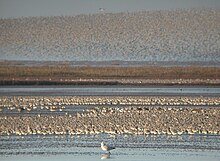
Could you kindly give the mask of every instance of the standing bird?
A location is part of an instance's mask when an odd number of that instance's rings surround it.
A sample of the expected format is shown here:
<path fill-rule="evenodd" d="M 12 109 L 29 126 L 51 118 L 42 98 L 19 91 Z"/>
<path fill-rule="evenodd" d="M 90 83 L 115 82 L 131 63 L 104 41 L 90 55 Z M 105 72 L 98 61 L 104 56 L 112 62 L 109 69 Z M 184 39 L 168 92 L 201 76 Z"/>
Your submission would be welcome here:
<path fill-rule="evenodd" d="M 110 153 L 109 151 L 115 149 L 115 147 L 112 147 L 107 145 L 102 142 L 101 145 L 101 149 L 104 151 L 106 151 Z"/>

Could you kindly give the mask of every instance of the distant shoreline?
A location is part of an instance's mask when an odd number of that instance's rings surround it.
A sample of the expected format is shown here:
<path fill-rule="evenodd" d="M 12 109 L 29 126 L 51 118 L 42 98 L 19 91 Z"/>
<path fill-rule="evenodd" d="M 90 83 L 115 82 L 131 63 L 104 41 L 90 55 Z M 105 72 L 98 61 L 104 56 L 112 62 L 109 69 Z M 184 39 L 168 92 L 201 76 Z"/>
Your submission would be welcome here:
<path fill-rule="evenodd" d="M 17 60 L 1 60 L 0 58 L 0 67 L 3 66 L 10 66 L 23 67 L 21 66 L 30 67 L 48 66 L 51 67 L 60 66 L 79 67 L 188 67 L 192 66 L 207 67 L 220 67 L 220 62 L 216 61 L 203 61 L 205 62 L 199 61 L 150 61 L 125 61 L 121 60 L 103 61 L 57 61 L 45 61 Z"/>
<path fill-rule="evenodd" d="M 220 67 L 210 67 L 190 66 L 182 67 L 176 66 L 168 67 L 152 66 L 130 67 L 119 67 L 115 66 L 97 67 L 86 66 L 78 67 L 74 67 L 66 65 L 50 66 L 44 64 L 44 66 L 0 66 L 0 86 L 23 85 L 220 85 Z"/>
<path fill-rule="evenodd" d="M 115 86 L 119 85 L 144 86 L 149 86 L 153 85 L 162 86 L 166 85 L 167 86 L 186 85 L 201 86 L 220 86 L 220 79 L 216 80 L 193 80 L 189 79 L 185 80 L 146 80 L 142 79 L 136 80 L 129 79 L 123 80 L 119 80 L 114 79 L 114 80 L 66 80 L 62 81 L 58 80 L 51 81 L 43 80 L 29 80 L 31 81 L 23 80 L 0 80 L 0 87 L 3 86 L 51 86 L 55 85 L 74 86 L 110 86 L 108 85 Z"/>

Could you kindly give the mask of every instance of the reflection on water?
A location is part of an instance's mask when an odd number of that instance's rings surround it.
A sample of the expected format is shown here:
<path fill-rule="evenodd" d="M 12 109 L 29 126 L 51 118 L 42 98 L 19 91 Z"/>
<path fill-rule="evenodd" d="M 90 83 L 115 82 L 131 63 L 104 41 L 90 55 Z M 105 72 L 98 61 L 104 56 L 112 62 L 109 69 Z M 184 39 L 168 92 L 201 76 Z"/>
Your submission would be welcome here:
<path fill-rule="evenodd" d="M 0 161 L 20 161 L 18 160 L 26 161 L 31 160 L 38 161 L 43 161 L 78 160 L 85 161 L 90 160 L 90 161 L 103 159 L 120 160 L 134 160 L 138 161 L 149 160 L 158 160 L 181 161 L 185 160 L 190 161 L 205 161 L 210 160 L 215 161 L 219 161 L 220 155 L 220 135 L 187 135 L 175 136 L 159 135 L 137 136 L 136 135 L 118 136 L 113 137 L 105 134 L 95 135 L 67 136 L 63 135 L 63 136 L 52 135 L 48 136 L 0 136 Z M 116 149 L 110 153 L 103 153 L 99 145 L 102 141 L 116 147 Z"/>

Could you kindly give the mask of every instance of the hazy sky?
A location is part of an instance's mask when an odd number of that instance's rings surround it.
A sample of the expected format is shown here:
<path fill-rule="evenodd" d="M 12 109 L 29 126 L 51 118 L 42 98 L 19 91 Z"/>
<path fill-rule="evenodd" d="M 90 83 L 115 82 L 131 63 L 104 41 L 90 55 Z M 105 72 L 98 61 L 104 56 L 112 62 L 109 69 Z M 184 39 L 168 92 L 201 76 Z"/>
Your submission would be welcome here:
<path fill-rule="evenodd" d="M 126 11 L 147 10 L 164 9 L 183 8 L 206 7 L 220 7 L 220 0 L 0 0 L 0 18 L 28 16 L 44 16 L 67 15 L 73 15 L 85 13 L 96 13 L 100 12 L 98 8 L 104 8 L 106 12 L 117 12 Z"/>

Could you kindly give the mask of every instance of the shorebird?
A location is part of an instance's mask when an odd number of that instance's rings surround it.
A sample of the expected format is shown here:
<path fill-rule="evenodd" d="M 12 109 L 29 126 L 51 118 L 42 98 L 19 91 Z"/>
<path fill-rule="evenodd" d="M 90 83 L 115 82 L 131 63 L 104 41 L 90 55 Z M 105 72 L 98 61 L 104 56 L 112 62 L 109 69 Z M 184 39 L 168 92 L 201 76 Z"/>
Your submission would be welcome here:
<path fill-rule="evenodd" d="M 101 145 L 101 149 L 104 151 L 106 151 L 110 153 L 109 151 L 115 149 L 115 147 L 109 146 L 105 144 L 102 142 Z"/>

